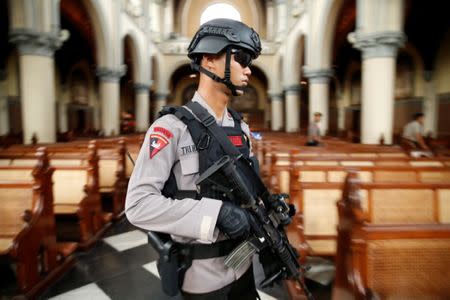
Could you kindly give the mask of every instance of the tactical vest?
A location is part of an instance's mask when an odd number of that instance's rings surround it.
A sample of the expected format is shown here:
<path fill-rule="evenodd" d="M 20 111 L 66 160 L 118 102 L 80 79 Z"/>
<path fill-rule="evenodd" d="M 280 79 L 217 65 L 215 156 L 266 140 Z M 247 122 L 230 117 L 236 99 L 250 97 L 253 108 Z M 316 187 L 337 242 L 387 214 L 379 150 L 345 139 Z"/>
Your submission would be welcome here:
<path fill-rule="evenodd" d="M 242 176 L 252 194 L 256 194 L 256 188 L 262 184 L 253 184 L 252 179 L 258 171 L 258 163 L 255 157 L 249 158 L 250 148 L 250 141 L 241 128 L 241 116 L 232 109 L 227 109 L 234 121 L 234 127 L 217 127 L 215 118 L 197 103 L 190 102 L 185 105 L 191 109 L 195 116 L 185 107 L 164 107 L 159 115 L 173 114 L 185 124 L 186 124 L 199 155 L 199 175 L 204 172 L 223 156 L 228 155 L 236 158 L 248 160 L 247 168 L 242 168 Z M 182 244 L 172 242 L 171 250 L 174 254 L 175 262 L 164 261 L 164 255 L 160 253 L 161 267 L 162 272 L 160 272 L 164 290 L 174 291 L 181 288 L 186 270 L 190 267 L 193 259 L 206 259 L 226 256 L 240 244 L 240 240 L 227 239 L 210 244 Z M 219 190 L 216 185 L 206 184 L 200 185 L 199 191 L 190 190 L 179 190 L 173 170 L 172 171 L 162 190 L 162 195 L 175 199 L 191 198 L 199 200 L 204 197 L 226 201 L 238 202 L 237 199 L 233 199 L 223 190 Z M 153 240 L 158 240 L 161 245 L 163 241 L 172 240 L 168 234 L 150 232 Z M 230 140 L 230 144 L 226 138 Z M 154 247 L 158 249 L 162 247 Z"/>
<path fill-rule="evenodd" d="M 215 118 L 204 109 L 203 113 L 200 117 L 206 118 L 200 121 L 187 109 L 183 107 L 166 106 L 159 113 L 160 117 L 169 114 L 173 114 L 185 124 L 186 124 L 195 146 L 198 153 L 199 161 L 199 174 L 201 174 L 221 158 L 227 154 L 220 144 L 215 139 L 208 130 L 206 126 L 211 122 L 216 122 Z M 226 201 L 230 200 L 223 192 L 207 185 L 200 186 L 200 191 L 193 191 L 179 190 L 176 181 L 173 170 L 163 188 L 162 193 L 165 197 L 169 197 L 177 199 L 189 198 L 198 199 L 205 197 Z M 225 133 L 231 142 L 239 151 L 244 158 L 249 159 L 250 149 L 250 143 L 248 138 L 243 131 L 241 127 L 241 117 L 236 111 L 227 108 L 232 117 L 234 122 L 234 127 L 220 127 Z M 191 102 L 186 104 L 199 118 L 198 108 Z"/>

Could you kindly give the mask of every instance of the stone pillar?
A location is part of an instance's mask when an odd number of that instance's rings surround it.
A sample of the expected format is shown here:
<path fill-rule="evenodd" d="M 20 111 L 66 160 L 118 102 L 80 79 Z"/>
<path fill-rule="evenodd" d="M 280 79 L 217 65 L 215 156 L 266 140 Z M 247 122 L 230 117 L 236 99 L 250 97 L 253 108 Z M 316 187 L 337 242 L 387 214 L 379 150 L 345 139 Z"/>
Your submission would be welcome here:
<path fill-rule="evenodd" d="M 164 7 L 164 16 L 163 20 L 164 24 L 163 31 L 164 29 L 164 36 L 165 38 L 169 38 L 173 31 L 174 16 L 173 15 L 174 10 L 173 5 L 174 5 L 173 0 L 165 0 Z"/>
<path fill-rule="evenodd" d="M 424 74 L 425 83 L 424 86 L 424 94 L 423 111 L 425 115 L 425 122 L 424 126 L 426 135 L 431 132 L 433 137 L 437 137 L 438 121 L 438 105 L 437 101 L 435 84 L 433 78 L 433 71 L 425 71 Z"/>
<path fill-rule="evenodd" d="M 99 68 L 97 71 L 100 81 L 100 85 L 101 117 L 101 130 L 105 136 L 116 135 L 120 133 L 120 87 L 119 80 L 125 73 L 125 69 L 123 66 L 117 69 L 103 68 Z"/>
<path fill-rule="evenodd" d="M 150 105 L 149 100 L 149 85 L 142 83 L 136 83 L 135 86 L 136 103 L 135 107 L 136 127 L 136 132 L 144 132 L 148 129 L 149 125 L 150 108 L 149 110 Z"/>
<path fill-rule="evenodd" d="M 274 7 L 273 2 L 269 1 L 268 1 L 266 5 L 267 22 L 266 27 L 267 39 L 269 40 L 273 40 L 274 36 L 274 28 L 275 24 L 274 19 L 275 21 L 274 12 Z"/>
<path fill-rule="evenodd" d="M 61 41 L 55 34 L 39 32 L 29 29 L 15 29 L 10 32 L 10 42 L 17 44 L 19 55 L 20 85 L 21 105 L 22 114 L 23 142 L 26 144 L 31 144 L 33 135 L 36 135 L 39 143 L 52 143 L 56 142 L 56 116 L 55 93 L 54 61 L 53 54 L 61 45 Z"/>
<path fill-rule="evenodd" d="M 167 96 L 170 94 L 167 92 L 158 92 L 157 94 L 156 92 L 155 103 L 154 108 L 153 115 L 154 121 L 158 116 L 158 114 L 161 109 L 167 104 Z"/>
<path fill-rule="evenodd" d="M 329 123 L 329 81 L 333 74 L 332 70 L 328 69 L 317 69 L 313 70 L 309 69 L 304 69 L 304 77 L 309 78 L 309 122 L 311 122 L 313 118 L 314 113 L 318 112 L 322 113 L 322 120 L 319 125 L 321 132 L 323 135 L 327 134 Z"/>
<path fill-rule="evenodd" d="M 287 12 L 287 0 L 275 0 L 276 10 L 277 15 L 276 26 L 277 30 L 276 31 L 276 39 L 277 41 L 281 41 L 287 32 L 288 13 Z"/>
<path fill-rule="evenodd" d="M 286 100 L 285 107 L 286 123 L 285 130 L 287 132 L 295 132 L 299 131 L 300 117 L 300 92 L 301 86 L 296 84 L 286 87 L 285 88 L 285 102 Z"/>
<path fill-rule="evenodd" d="M 379 32 L 362 34 L 357 32 L 350 36 L 350 38 L 356 48 L 362 52 L 362 85 L 361 140 L 362 144 L 378 144 L 383 136 L 384 144 L 392 144 L 393 140 L 394 97 L 395 73 L 397 49 L 404 43 L 405 37 L 402 32 Z"/>
<path fill-rule="evenodd" d="M 271 103 L 271 130 L 275 131 L 279 131 L 282 129 L 283 125 L 283 94 L 281 93 L 270 93 L 269 95 Z"/>

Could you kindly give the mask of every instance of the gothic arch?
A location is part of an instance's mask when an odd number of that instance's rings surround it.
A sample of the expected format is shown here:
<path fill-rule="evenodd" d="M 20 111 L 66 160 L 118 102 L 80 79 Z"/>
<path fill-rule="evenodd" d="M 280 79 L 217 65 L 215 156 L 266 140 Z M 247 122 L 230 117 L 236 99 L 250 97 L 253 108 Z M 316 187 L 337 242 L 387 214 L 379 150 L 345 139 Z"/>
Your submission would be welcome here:
<path fill-rule="evenodd" d="M 143 63 L 143 55 L 140 49 L 139 45 L 139 41 L 132 30 L 123 36 L 122 41 L 122 49 L 126 46 L 129 47 L 131 57 L 132 65 L 132 74 L 130 74 L 136 84 L 138 82 L 142 83 L 145 82 L 142 75 Z M 122 63 L 125 64 L 125 51 L 122 51 Z"/>
<path fill-rule="evenodd" d="M 112 49 L 112 40 L 110 30 L 105 16 L 99 0 L 82 0 L 83 5 L 85 6 L 93 25 L 93 29 L 95 34 L 96 48 L 96 59 L 98 67 L 108 67 L 110 68 L 114 66 L 113 53 L 112 51 L 107 51 L 107 49 Z"/>
<path fill-rule="evenodd" d="M 157 82 L 158 86 L 156 90 L 160 93 L 169 93 L 169 89 L 170 79 L 177 69 L 178 69 L 184 65 L 189 64 L 189 60 L 187 56 L 174 57 L 175 61 L 171 61 L 170 64 L 165 65 L 161 65 L 166 61 L 157 55 L 156 56 L 156 68 L 157 78 Z"/>
<path fill-rule="evenodd" d="M 305 42 L 304 33 L 300 32 L 293 37 L 293 38 L 288 40 L 287 45 L 283 68 L 283 83 L 286 85 L 292 85 L 300 83 L 300 79 L 301 67 L 304 63 L 303 61 L 304 51 L 304 40 Z"/>
<path fill-rule="evenodd" d="M 320 2 L 318 1 L 311 4 L 316 9 L 311 9 L 311 13 L 315 14 L 309 17 L 313 20 L 310 24 L 311 28 L 308 38 L 307 61 L 308 68 L 313 69 L 329 69 L 331 65 L 331 60 L 333 40 L 337 21 L 340 10 L 342 8 L 344 1 L 342 0 L 329 0 L 331 1 L 326 1 L 324 5 L 320 5 L 325 1 Z M 318 28 L 315 30 L 312 28 Z"/>
<path fill-rule="evenodd" d="M 412 95 L 419 96 L 424 94 L 424 85 L 423 83 L 425 68 L 424 60 L 416 47 L 411 43 L 407 42 L 404 47 L 400 49 L 397 58 L 397 66 L 396 70 L 398 74 L 399 69 L 398 67 L 399 59 L 403 56 L 408 56 L 412 63 L 413 79 Z"/>

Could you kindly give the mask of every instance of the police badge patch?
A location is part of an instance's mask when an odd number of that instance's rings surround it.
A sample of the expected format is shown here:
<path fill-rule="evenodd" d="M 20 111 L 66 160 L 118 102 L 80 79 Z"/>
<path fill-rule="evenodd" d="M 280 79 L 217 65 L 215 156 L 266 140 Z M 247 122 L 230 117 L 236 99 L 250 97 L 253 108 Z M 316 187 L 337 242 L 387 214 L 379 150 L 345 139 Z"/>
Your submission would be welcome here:
<path fill-rule="evenodd" d="M 150 136 L 150 140 L 149 144 L 150 146 L 149 150 L 150 154 L 150 159 L 151 159 L 161 150 L 166 146 L 170 143 L 169 142 L 166 138 L 161 135 L 157 134 L 151 134 Z"/>

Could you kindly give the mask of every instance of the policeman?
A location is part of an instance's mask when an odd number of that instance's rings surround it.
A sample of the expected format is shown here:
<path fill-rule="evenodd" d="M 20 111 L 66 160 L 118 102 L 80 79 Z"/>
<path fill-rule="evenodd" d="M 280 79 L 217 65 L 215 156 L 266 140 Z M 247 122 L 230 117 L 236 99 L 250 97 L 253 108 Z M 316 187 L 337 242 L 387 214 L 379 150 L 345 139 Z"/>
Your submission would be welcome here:
<path fill-rule="evenodd" d="M 227 153 L 206 129 L 207 123 L 212 120 L 224 131 L 229 140 L 245 158 L 252 159 L 249 126 L 241 120 L 240 115 L 226 107 L 232 95 L 242 95 L 251 75 L 250 67 L 252 60 L 259 56 L 261 49 L 259 35 L 251 28 L 240 22 L 227 19 L 214 19 L 200 26 L 189 46 L 188 53 L 192 68 L 200 72 L 198 89 L 194 95 L 191 102 L 181 108 L 166 108 L 148 130 L 129 183 L 126 201 L 126 215 L 131 223 L 146 230 L 170 234 L 173 240 L 191 250 L 189 265 L 180 286 L 185 299 L 258 299 L 251 264 L 251 258 L 240 268 L 236 270 L 224 266 L 224 259 L 249 233 L 250 228 L 246 212 L 237 205 L 229 201 L 225 194 L 203 186 L 199 190 L 195 183 L 201 173 Z"/>

